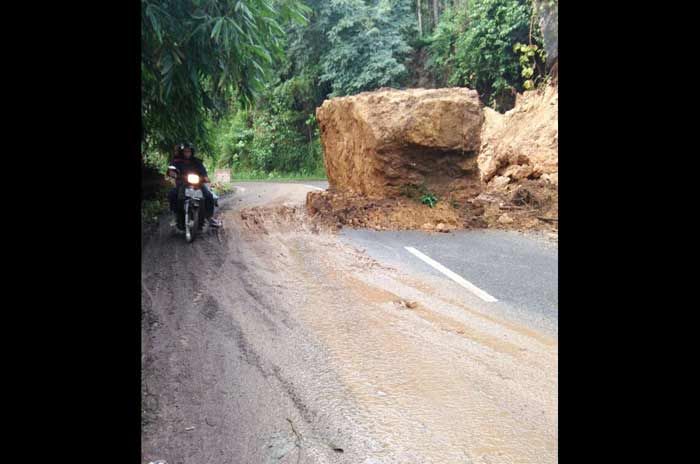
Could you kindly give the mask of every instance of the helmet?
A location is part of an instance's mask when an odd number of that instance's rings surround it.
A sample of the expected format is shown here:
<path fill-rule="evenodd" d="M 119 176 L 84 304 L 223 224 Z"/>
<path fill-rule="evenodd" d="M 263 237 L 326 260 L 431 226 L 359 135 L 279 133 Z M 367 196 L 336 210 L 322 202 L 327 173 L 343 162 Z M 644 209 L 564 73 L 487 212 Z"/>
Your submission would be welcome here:
<path fill-rule="evenodd" d="M 182 155 L 185 149 L 189 148 L 190 149 L 192 153 L 192 157 L 196 156 L 195 155 L 195 148 L 194 144 L 190 143 L 180 143 L 178 146 L 178 152 L 181 156 Z"/>

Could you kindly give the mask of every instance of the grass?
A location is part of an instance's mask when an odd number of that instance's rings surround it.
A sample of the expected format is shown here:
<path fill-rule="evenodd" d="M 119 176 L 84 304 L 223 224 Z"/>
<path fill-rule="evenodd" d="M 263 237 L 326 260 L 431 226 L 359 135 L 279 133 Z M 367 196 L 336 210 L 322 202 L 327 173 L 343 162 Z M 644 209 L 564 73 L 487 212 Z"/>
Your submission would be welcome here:
<path fill-rule="evenodd" d="M 320 171 L 308 173 L 304 172 L 300 173 L 285 173 L 273 172 L 267 173 L 259 171 L 232 171 L 232 180 L 244 181 L 248 180 L 252 181 L 254 180 L 261 181 L 265 180 L 272 181 L 288 181 L 305 180 L 309 181 L 318 180 L 327 180 L 325 173 L 326 172 Z"/>
<path fill-rule="evenodd" d="M 142 200 L 141 207 L 141 215 L 142 223 L 147 224 L 156 223 L 159 216 L 168 210 L 169 206 L 167 197 L 167 193 L 160 198 Z"/>

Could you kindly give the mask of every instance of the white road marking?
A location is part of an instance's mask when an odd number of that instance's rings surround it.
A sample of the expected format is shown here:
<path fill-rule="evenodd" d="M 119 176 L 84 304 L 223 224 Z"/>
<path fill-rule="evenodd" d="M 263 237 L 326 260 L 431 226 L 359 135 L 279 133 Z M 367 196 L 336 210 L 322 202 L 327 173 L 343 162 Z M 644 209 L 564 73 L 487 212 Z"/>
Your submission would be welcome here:
<path fill-rule="evenodd" d="M 325 190 L 325 189 L 309 185 L 305 184 L 303 184 L 304 186 L 312 189 L 321 190 Z"/>
<path fill-rule="evenodd" d="M 409 252 L 420 259 L 439 271 L 460 285 L 469 290 L 483 300 L 487 302 L 497 302 L 498 300 L 486 292 L 480 289 L 449 269 L 412 247 L 403 247 Z"/>

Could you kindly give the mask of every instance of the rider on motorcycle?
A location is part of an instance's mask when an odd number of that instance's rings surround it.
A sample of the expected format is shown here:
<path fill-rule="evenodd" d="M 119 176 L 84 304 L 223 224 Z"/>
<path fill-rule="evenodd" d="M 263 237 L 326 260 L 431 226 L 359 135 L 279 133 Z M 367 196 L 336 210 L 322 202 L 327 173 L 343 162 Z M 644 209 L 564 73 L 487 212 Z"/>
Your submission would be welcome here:
<path fill-rule="evenodd" d="M 209 179 L 206 169 L 201 160 L 194 157 L 195 147 L 191 144 L 184 143 L 177 146 L 175 155 L 170 165 L 174 166 L 179 170 L 180 174 L 176 181 L 176 187 L 169 192 L 169 198 L 171 210 L 175 215 L 176 219 L 176 228 L 184 230 L 184 214 L 179 210 L 182 206 L 184 199 L 184 192 L 185 186 L 183 180 L 187 174 L 193 173 L 199 175 L 202 180 L 201 188 L 204 200 L 204 206 L 205 218 L 208 218 L 211 227 L 218 227 L 222 224 L 213 217 L 216 200 L 212 192 L 208 187 Z"/>

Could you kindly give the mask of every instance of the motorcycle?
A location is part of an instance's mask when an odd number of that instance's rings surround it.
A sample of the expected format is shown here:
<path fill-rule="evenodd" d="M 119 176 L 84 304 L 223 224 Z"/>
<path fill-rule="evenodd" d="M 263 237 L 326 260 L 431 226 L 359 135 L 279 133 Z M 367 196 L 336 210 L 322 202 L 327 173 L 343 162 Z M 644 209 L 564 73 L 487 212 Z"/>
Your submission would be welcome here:
<path fill-rule="evenodd" d="M 184 223 L 186 240 L 189 244 L 193 241 L 197 233 L 201 231 L 204 226 L 205 222 L 203 207 L 204 207 L 204 199 L 202 189 L 202 180 L 199 175 L 190 173 L 182 179 L 184 191 L 184 204 L 182 208 L 178 208 L 179 212 L 178 223 Z M 180 171 L 174 166 L 169 166 L 168 171 L 168 175 L 177 180 L 181 175 Z M 184 214 L 184 222 L 181 215 Z M 180 197 L 177 202 L 181 202 Z"/>

